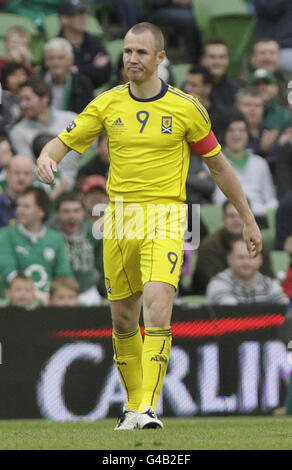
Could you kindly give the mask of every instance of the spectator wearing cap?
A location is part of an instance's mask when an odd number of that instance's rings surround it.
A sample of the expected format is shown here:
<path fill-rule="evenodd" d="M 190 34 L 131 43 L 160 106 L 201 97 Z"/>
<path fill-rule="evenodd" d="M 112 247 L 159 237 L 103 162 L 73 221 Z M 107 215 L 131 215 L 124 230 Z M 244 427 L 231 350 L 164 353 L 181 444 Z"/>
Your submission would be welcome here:
<path fill-rule="evenodd" d="M 257 69 L 263 69 L 274 74 L 279 88 L 279 92 L 275 98 L 278 104 L 287 107 L 288 103 L 288 95 L 289 91 L 287 85 L 292 79 L 292 72 L 281 69 L 280 63 L 281 65 L 280 47 L 277 41 L 268 36 L 269 37 L 259 39 L 254 43 L 252 52 L 250 58 L 248 70 L 243 70 L 240 77 L 245 87 L 248 83 L 250 74 Z"/>
<path fill-rule="evenodd" d="M 108 197 L 106 191 L 106 179 L 102 175 L 94 174 L 85 178 L 81 187 L 81 191 L 83 194 L 83 202 L 85 207 L 86 215 L 87 219 L 93 223 L 98 219 L 93 214 L 93 210 L 96 205 L 101 204 L 108 204 Z"/>
<path fill-rule="evenodd" d="M 276 197 L 271 173 L 268 164 L 264 158 L 254 154 L 247 149 L 248 138 L 248 129 L 247 124 L 242 114 L 237 114 L 231 115 L 224 134 L 224 153 L 232 166 L 239 179 L 246 196 L 249 200 L 251 208 L 259 224 L 265 227 L 266 223 L 266 213 L 268 209 L 277 207 L 278 203 Z M 220 205 L 224 202 L 226 198 L 220 189 L 216 186 L 214 194 L 214 202 Z"/>
<path fill-rule="evenodd" d="M 251 75 L 250 80 L 250 84 L 256 88 L 256 89 L 262 97 L 264 102 L 264 115 L 262 123 L 264 130 L 261 140 L 261 146 L 263 151 L 266 152 L 265 156 L 269 164 L 273 174 L 275 174 L 276 170 L 278 151 L 278 140 L 288 133 L 290 135 L 292 124 L 292 115 L 290 110 L 280 105 L 275 101 L 279 91 L 279 87 L 275 75 L 271 72 L 264 69 L 256 69 Z"/>
<path fill-rule="evenodd" d="M 94 174 L 98 174 L 103 176 L 107 179 L 109 167 L 109 157 L 108 148 L 107 135 L 104 131 L 98 138 L 96 142 L 96 155 L 87 163 L 79 169 L 78 173 L 77 178 L 81 177 L 85 177 Z"/>
<path fill-rule="evenodd" d="M 86 305 L 98 305 L 101 301 L 101 295 L 104 295 L 104 280 L 102 254 L 102 235 L 94 239 L 92 228 L 92 224 L 86 219 L 85 214 L 84 205 L 81 197 L 74 192 L 66 192 L 57 199 L 55 217 L 51 225 L 57 229 L 64 239 L 68 257 L 75 278 L 79 285 L 80 291 L 79 300 Z"/>
<path fill-rule="evenodd" d="M 64 38 L 52 38 L 45 44 L 44 51 L 44 58 L 47 71 L 45 75 L 45 80 L 51 84 L 52 94 L 52 105 L 57 109 L 68 110 L 79 114 L 93 98 L 93 86 L 91 80 L 86 76 L 78 72 L 72 73 L 71 70 L 74 60 L 73 46 Z"/>
<path fill-rule="evenodd" d="M 60 35 L 68 40 L 72 45 L 74 53 L 74 70 L 83 74 L 90 78 L 94 87 L 97 88 L 109 81 L 111 76 L 111 68 L 110 59 L 100 39 L 89 34 L 86 30 L 88 18 L 88 12 L 87 7 L 82 0 L 72 0 L 64 2 L 61 6 L 59 11 L 62 28 Z"/>
<path fill-rule="evenodd" d="M 250 84 L 256 88 L 264 100 L 265 107 L 263 125 L 267 129 L 272 129 L 280 135 L 288 128 L 292 126 L 292 120 L 291 111 L 276 103 L 276 99 L 275 99 L 279 92 L 279 87 L 274 73 L 268 71 L 264 69 L 257 69 L 250 75 Z"/>

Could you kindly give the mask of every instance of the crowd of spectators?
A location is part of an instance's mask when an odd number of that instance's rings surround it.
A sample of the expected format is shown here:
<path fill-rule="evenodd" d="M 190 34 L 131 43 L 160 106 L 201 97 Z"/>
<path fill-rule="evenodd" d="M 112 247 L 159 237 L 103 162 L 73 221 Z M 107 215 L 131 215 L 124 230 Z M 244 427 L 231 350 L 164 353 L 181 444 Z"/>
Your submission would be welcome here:
<path fill-rule="evenodd" d="M 187 182 L 187 204 L 213 204 L 222 207 L 222 227 L 210 234 L 202 219 L 201 244 L 195 253 L 186 253 L 185 262 L 196 256 L 188 288 L 179 288 L 178 294 L 205 295 L 210 303 L 234 303 L 267 300 L 285 303 L 291 295 L 289 272 L 284 283 L 284 294 L 271 264 L 270 249 L 291 251 L 292 219 L 292 111 L 288 90 L 292 85 L 292 5 L 290 0 L 255 0 L 247 2 L 247 11 L 252 11 L 256 19 L 255 35 L 251 51 L 236 77 L 228 72 L 232 55 L 223 37 L 204 38 L 191 0 L 115 0 L 86 2 L 82 0 L 29 0 L 1 0 L 0 10 L 30 18 L 38 28 L 39 35 L 44 37 L 45 20 L 48 15 L 56 15 L 60 25 L 58 35 L 46 40 L 38 64 L 32 59 L 31 34 L 23 25 L 14 25 L 5 33 L 0 68 L 2 91 L 0 114 L 0 287 L 1 305 L 27 306 L 46 305 L 99 305 L 105 297 L 101 237 L 94 237 L 92 229 L 97 219 L 92 210 L 97 203 L 107 204 L 106 183 L 109 166 L 106 134 L 101 135 L 83 158 L 74 151 L 69 152 L 59 166 L 55 187 L 44 186 L 35 175 L 35 162 L 44 145 L 66 128 L 99 92 L 128 81 L 123 69 L 122 54 L 114 62 L 108 52 L 105 36 L 93 35 L 88 29 L 89 14 L 97 17 L 100 5 L 111 4 L 121 21 L 121 35 L 138 21 L 150 21 L 162 27 L 168 35 L 182 39 L 183 49 L 182 60 L 190 66 L 179 88 L 199 99 L 208 111 L 214 131 L 221 143 L 225 154 L 238 176 L 260 227 L 269 227 L 268 212 L 276 210 L 275 244 L 269 248 L 265 243 L 262 255 L 255 261 L 250 260 L 242 242 L 242 222 L 235 208 L 229 203 L 214 182 L 199 156 L 192 152 Z M 173 60 L 169 55 L 159 68 L 160 77 L 171 85 L 178 86 Z"/>

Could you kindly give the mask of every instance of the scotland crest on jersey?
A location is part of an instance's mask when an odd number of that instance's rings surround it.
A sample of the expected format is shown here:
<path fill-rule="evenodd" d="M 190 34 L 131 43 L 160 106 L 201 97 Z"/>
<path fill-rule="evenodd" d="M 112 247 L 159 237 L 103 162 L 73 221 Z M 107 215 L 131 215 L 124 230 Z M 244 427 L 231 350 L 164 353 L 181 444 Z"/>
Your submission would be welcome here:
<path fill-rule="evenodd" d="M 162 126 L 161 133 L 171 134 L 172 132 L 172 117 L 170 116 L 162 116 Z"/>

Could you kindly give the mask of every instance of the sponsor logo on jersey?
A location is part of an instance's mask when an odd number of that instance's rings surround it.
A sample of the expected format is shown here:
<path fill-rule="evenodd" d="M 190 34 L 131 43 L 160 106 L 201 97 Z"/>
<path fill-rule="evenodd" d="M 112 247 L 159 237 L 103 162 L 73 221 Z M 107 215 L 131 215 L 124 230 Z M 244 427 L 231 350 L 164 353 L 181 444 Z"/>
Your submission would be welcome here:
<path fill-rule="evenodd" d="M 172 132 L 172 117 L 170 116 L 162 116 L 162 122 L 161 133 L 167 134 L 171 134 Z"/>
<path fill-rule="evenodd" d="M 119 118 L 115 120 L 113 124 L 113 126 L 122 126 L 124 125 L 121 119 L 122 118 Z"/>
<path fill-rule="evenodd" d="M 29 254 L 29 252 L 25 247 L 21 246 L 17 246 L 16 248 L 16 252 L 23 254 L 24 256 L 28 256 Z"/>
<path fill-rule="evenodd" d="M 121 134 L 125 129 L 124 123 L 122 122 L 121 118 L 117 118 L 113 123 L 111 127 L 111 131 L 116 134 Z"/>
<path fill-rule="evenodd" d="M 76 125 L 75 121 L 73 121 L 67 126 L 66 130 L 69 132 L 71 132 L 76 126 Z"/>

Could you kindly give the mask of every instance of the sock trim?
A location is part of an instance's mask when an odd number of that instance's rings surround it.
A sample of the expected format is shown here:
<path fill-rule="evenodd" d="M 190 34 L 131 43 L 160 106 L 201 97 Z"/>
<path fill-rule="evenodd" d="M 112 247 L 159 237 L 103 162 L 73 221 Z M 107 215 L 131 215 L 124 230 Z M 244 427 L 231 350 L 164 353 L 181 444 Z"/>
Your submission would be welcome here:
<path fill-rule="evenodd" d="M 152 330 L 147 328 L 146 330 L 145 328 L 145 335 L 150 336 L 171 336 L 171 328 L 155 330 Z"/>
<path fill-rule="evenodd" d="M 134 336 L 138 333 L 139 329 L 139 325 L 134 331 L 127 333 L 119 333 L 114 330 L 113 329 L 114 334 L 117 338 L 123 340 L 121 339 L 126 339 L 130 338 Z"/>

